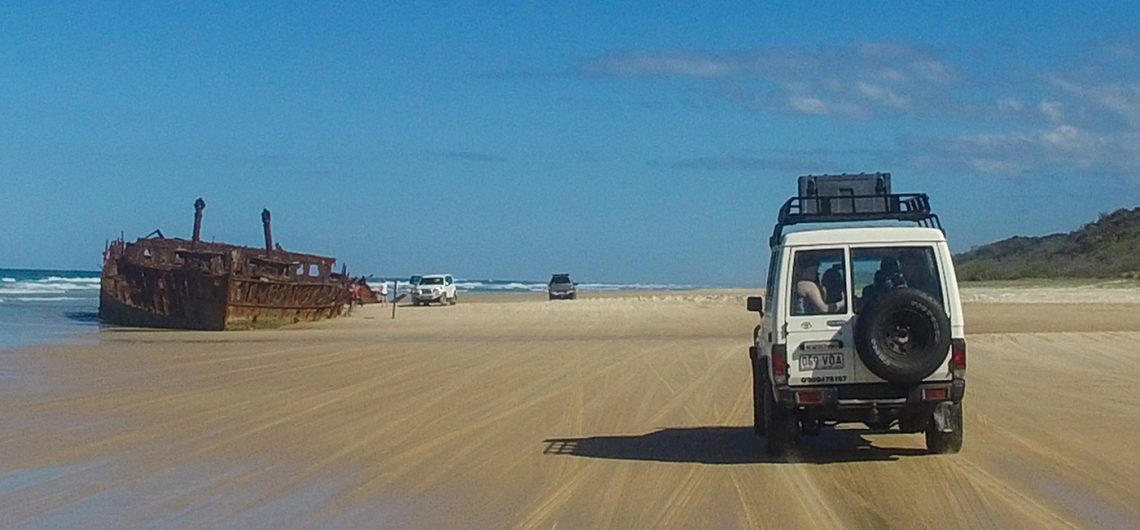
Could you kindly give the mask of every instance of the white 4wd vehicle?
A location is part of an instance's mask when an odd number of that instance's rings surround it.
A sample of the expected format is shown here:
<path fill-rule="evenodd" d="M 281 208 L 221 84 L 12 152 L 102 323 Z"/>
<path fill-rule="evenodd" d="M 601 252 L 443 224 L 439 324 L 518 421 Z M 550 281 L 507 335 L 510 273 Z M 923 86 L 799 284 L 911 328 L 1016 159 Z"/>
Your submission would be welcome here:
<path fill-rule="evenodd" d="M 412 286 L 410 295 L 414 306 L 427 305 L 433 302 L 437 302 L 441 304 L 455 305 L 458 300 L 456 287 L 452 275 L 440 274 L 420 276 L 419 283 Z"/>
<path fill-rule="evenodd" d="M 761 314 L 750 352 L 753 371 L 754 423 L 757 434 L 765 436 L 768 453 L 780 456 L 795 446 L 801 434 L 817 434 L 824 424 L 860 421 L 873 430 L 884 431 L 896 426 L 900 432 L 924 432 L 929 451 L 937 453 L 959 452 L 963 441 L 962 401 L 965 390 L 966 345 L 959 290 L 946 238 L 925 194 L 889 194 L 889 174 L 877 174 L 808 176 L 800 178 L 800 196 L 789 199 L 782 208 L 770 242 L 771 254 L 765 296 L 748 298 L 748 308 Z M 873 226 L 811 229 L 782 234 L 785 227 L 803 223 L 883 221 L 913 221 L 920 226 Z"/>

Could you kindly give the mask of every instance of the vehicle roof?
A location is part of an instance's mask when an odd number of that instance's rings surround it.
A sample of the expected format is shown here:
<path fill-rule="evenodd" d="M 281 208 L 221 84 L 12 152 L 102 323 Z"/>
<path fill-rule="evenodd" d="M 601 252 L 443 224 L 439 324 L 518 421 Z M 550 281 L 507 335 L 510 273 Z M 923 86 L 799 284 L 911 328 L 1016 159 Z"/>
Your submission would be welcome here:
<path fill-rule="evenodd" d="M 453 276 L 450 274 L 427 274 L 425 275 L 421 275 L 422 278 L 429 278 L 438 277 Z"/>
<path fill-rule="evenodd" d="M 820 228 L 791 232 L 784 234 L 781 246 L 800 246 L 834 244 L 857 244 L 932 243 L 945 242 L 946 238 L 942 231 L 936 228 L 905 226 L 868 226 L 864 227 Z"/>

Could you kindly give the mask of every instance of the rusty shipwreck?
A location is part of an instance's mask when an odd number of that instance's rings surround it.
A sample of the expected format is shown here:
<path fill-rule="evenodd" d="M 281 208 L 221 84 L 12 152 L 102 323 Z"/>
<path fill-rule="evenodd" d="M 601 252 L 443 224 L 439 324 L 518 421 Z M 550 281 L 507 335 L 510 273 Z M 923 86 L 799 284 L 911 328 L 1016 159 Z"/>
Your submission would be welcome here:
<path fill-rule="evenodd" d="M 204 202 L 199 198 L 195 203 L 193 239 L 166 238 L 158 231 L 130 243 L 120 239 L 109 243 L 105 251 L 101 282 L 99 314 L 101 320 L 118 325 L 206 330 L 243 329 L 278 326 L 297 322 L 337 317 L 349 300 L 349 289 L 353 281 L 343 273 L 334 273 L 335 258 L 286 251 L 273 244 L 269 210 L 261 212 L 266 242 L 264 249 L 202 241 L 200 237 Z"/>

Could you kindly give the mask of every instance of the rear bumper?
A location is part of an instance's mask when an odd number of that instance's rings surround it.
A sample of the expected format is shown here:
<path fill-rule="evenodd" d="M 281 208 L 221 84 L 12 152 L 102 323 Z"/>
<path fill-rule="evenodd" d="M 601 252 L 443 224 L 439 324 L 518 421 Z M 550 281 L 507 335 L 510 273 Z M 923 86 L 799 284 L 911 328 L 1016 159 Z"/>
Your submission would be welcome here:
<path fill-rule="evenodd" d="M 576 292 L 549 292 L 549 297 L 559 299 L 567 299 L 575 297 Z"/>
<path fill-rule="evenodd" d="M 950 381 L 924 383 L 908 387 L 902 387 L 886 384 L 865 384 L 834 386 L 815 386 L 777 387 L 775 396 L 777 403 L 784 408 L 797 410 L 803 416 L 825 420 L 848 421 L 872 421 L 884 418 L 900 418 L 928 414 L 940 402 L 961 402 L 965 392 L 965 379 L 954 379 Z"/>

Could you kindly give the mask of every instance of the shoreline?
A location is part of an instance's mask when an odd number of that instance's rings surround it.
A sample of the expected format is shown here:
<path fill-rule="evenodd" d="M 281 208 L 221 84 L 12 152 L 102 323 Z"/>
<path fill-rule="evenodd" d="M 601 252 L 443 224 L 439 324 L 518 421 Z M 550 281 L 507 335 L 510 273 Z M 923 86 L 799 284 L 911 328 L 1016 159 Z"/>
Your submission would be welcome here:
<path fill-rule="evenodd" d="M 976 282 L 964 282 L 961 291 L 967 334 L 1027 331 L 1037 332 L 1060 331 L 1125 331 L 1140 328 L 1140 288 L 1127 283 L 1096 284 L 1100 287 L 1064 285 L 981 285 Z M 762 288 L 699 288 L 679 290 L 641 290 L 583 291 L 577 300 L 548 300 L 545 292 L 461 292 L 460 305 L 512 304 L 587 305 L 619 300 L 713 304 L 739 304 L 741 314 L 749 315 L 744 307 L 746 297 L 763 295 Z M 205 333 L 246 333 L 250 331 L 209 332 L 155 328 L 128 328 L 99 323 L 93 313 L 87 318 L 76 320 L 73 327 L 57 324 L 51 330 L 52 338 L 0 346 L 0 352 L 39 347 L 88 345 L 98 342 L 102 337 L 134 332 Z M 322 321 L 287 325 L 276 329 L 282 331 L 330 326 L 338 328 L 348 326 L 358 315 Z M 415 308 L 405 300 L 397 304 L 397 316 L 434 306 Z M 382 310 L 387 317 L 391 305 L 371 304 L 354 310 L 372 312 Z M 1035 313 L 1031 323 L 1022 322 L 1015 307 L 1022 307 Z M 1087 324 L 1074 324 L 1070 316 L 1075 310 L 1091 317 L 1082 320 Z M 270 329 L 251 331 L 257 333 L 276 331 Z"/>

